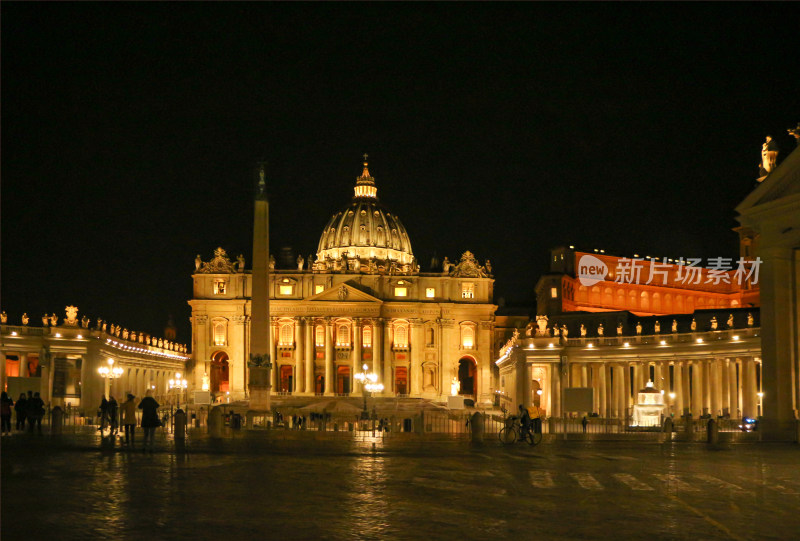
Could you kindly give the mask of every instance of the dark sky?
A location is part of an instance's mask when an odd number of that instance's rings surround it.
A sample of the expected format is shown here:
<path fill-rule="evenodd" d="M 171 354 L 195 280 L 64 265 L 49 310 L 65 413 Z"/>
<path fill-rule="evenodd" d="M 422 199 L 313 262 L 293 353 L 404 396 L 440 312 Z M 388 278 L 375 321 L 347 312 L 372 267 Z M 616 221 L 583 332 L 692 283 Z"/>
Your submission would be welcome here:
<path fill-rule="evenodd" d="M 415 254 L 426 268 L 434 250 L 453 259 L 467 249 L 493 262 L 497 294 L 512 303 L 531 301 L 536 278 L 547 269 L 548 249 L 563 243 L 620 254 L 702 257 L 737 256 L 734 207 L 753 187 L 763 136 L 772 132 L 785 152 L 794 147 L 785 130 L 800 121 L 796 4 L 278 4 L 2 3 L 2 307 L 16 325 L 23 310 L 36 319 L 73 303 L 92 318 L 101 317 L 133 329 L 160 334 L 169 313 L 175 315 L 181 341 L 189 341 L 188 306 L 194 255 L 209 259 L 216 245 L 252 260 L 252 164 L 261 157 L 269 162 L 273 250 L 290 245 L 304 254 L 315 253 L 320 231 L 332 214 L 349 203 L 362 152 L 368 152 L 380 199 L 406 224 Z"/>

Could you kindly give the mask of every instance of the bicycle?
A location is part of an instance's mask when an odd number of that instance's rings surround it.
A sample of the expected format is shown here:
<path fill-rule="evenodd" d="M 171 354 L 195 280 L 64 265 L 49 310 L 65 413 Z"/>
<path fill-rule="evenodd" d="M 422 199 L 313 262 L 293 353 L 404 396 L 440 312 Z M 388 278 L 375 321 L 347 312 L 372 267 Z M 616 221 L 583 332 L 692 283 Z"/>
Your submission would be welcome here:
<path fill-rule="evenodd" d="M 500 431 L 498 435 L 500 442 L 504 445 L 512 444 L 523 439 L 522 434 L 522 428 L 520 425 L 519 418 L 515 416 L 510 416 L 505 419 L 505 425 Z M 542 441 L 542 434 L 529 429 L 524 436 L 524 441 L 526 441 L 532 446 L 536 445 Z"/>

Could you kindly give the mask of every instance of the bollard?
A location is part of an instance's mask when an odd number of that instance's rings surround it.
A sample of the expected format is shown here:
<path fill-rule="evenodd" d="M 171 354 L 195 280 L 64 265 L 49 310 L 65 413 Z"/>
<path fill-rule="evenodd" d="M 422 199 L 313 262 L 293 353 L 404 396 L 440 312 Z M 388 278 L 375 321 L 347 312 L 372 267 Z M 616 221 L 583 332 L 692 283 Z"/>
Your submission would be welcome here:
<path fill-rule="evenodd" d="M 483 416 L 480 412 L 474 412 L 470 418 L 470 425 L 472 434 L 471 439 L 473 443 L 482 442 L 483 438 L 484 429 Z"/>
<path fill-rule="evenodd" d="M 246 413 L 246 428 L 249 429 L 253 429 L 254 427 L 254 418 L 255 412 L 252 410 L 248 410 Z"/>
<path fill-rule="evenodd" d="M 719 439 L 718 428 L 718 422 L 714 419 L 709 419 L 707 427 L 707 444 L 717 444 Z"/>
<path fill-rule="evenodd" d="M 52 409 L 51 414 L 51 434 L 59 434 L 62 432 L 63 416 L 63 411 L 58 405 Z"/>
<path fill-rule="evenodd" d="M 185 412 L 180 408 L 178 408 L 174 415 L 174 438 L 182 440 L 186 438 L 186 427 L 187 417 Z"/>
<path fill-rule="evenodd" d="M 219 406 L 218 406 L 211 409 L 208 418 L 208 426 L 209 436 L 213 438 L 222 438 L 222 429 L 223 423 L 222 412 Z"/>

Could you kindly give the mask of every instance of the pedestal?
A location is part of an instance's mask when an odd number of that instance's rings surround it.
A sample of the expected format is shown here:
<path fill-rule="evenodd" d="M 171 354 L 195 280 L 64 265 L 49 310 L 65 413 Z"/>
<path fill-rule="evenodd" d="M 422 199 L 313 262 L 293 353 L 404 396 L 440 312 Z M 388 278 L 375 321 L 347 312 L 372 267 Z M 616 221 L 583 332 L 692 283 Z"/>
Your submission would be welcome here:
<path fill-rule="evenodd" d="M 250 409 L 256 411 L 269 411 L 270 407 L 270 389 L 268 386 L 254 385 L 249 385 L 250 401 Z"/>

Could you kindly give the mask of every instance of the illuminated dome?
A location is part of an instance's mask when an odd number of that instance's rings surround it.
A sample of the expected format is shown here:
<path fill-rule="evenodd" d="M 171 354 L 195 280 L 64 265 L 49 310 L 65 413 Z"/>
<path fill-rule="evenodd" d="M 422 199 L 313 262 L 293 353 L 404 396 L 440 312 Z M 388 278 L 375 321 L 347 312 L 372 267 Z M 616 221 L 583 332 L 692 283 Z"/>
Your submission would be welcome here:
<path fill-rule="evenodd" d="M 358 272 L 376 272 L 390 269 L 395 272 L 402 273 L 414 272 L 418 270 L 407 232 L 399 218 L 391 213 L 379 203 L 374 178 L 370 176 L 365 154 L 362 175 L 356 179 L 355 194 L 350 204 L 331 218 L 323 230 L 319 243 L 315 270 L 350 270 Z"/>

